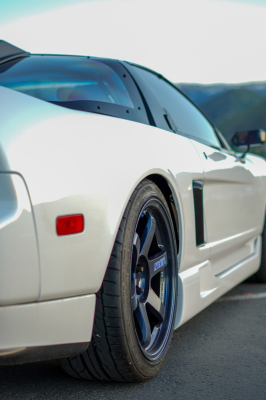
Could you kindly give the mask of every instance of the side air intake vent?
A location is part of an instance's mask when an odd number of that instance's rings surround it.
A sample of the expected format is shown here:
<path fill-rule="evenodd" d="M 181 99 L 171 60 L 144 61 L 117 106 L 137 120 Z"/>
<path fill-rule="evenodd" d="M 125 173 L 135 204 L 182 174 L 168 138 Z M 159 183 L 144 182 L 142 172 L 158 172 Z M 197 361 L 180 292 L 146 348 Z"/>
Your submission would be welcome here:
<path fill-rule="evenodd" d="M 194 181 L 192 182 L 194 201 L 195 218 L 196 238 L 196 245 L 199 246 L 203 244 L 204 244 L 204 224 L 203 203 L 203 183 L 200 181 Z"/>

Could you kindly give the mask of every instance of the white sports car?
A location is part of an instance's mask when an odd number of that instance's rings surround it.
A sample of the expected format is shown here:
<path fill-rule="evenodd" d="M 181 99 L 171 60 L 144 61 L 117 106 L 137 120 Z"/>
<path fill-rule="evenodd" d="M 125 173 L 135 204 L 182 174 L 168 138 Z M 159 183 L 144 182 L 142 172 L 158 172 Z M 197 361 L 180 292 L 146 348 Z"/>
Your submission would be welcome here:
<path fill-rule="evenodd" d="M 169 348 L 173 331 L 233 287 L 254 273 L 259 281 L 266 281 L 264 229 L 266 194 L 266 161 L 256 155 L 235 153 L 221 134 L 193 103 L 160 74 L 132 63 L 92 57 L 48 55 L 32 55 L 1 40 L 0 45 L 0 346 L 0 364 L 11 364 L 46 359 L 59 358 L 64 369 L 73 376 L 94 379 L 135 382 L 150 378 L 158 372 Z M 259 145 L 265 141 L 265 132 L 260 130 L 237 133 L 233 139 L 235 146 Z"/>

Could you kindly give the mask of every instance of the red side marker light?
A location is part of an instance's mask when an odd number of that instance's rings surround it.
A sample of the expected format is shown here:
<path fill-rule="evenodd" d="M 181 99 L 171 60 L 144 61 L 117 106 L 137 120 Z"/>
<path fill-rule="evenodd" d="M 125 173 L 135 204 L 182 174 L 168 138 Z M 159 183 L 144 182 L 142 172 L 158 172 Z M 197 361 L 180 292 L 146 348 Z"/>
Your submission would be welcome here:
<path fill-rule="evenodd" d="M 84 228 L 84 218 L 82 214 L 78 214 L 76 215 L 71 215 L 61 216 L 57 218 L 56 223 L 56 231 L 59 236 L 76 234 L 79 233 L 83 232 Z"/>

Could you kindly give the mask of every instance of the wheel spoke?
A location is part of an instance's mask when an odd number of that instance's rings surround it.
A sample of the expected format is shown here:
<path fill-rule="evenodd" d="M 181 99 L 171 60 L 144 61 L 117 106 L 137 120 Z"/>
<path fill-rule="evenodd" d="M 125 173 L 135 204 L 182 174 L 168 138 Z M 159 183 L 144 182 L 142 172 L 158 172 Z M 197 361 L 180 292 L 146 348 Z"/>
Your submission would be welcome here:
<path fill-rule="evenodd" d="M 141 345 L 145 348 L 149 345 L 151 338 L 151 330 L 149 321 L 146 309 L 144 303 L 139 303 L 139 305 L 136 310 L 135 313 L 136 316 L 138 321 L 142 336 Z"/>
<path fill-rule="evenodd" d="M 133 240 L 133 244 L 135 251 L 136 262 L 138 260 L 140 252 L 140 240 L 139 236 L 135 231 Z"/>
<path fill-rule="evenodd" d="M 151 278 L 155 275 L 161 271 L 166 267 L 167 263 L 167 253 L 163 250 L 153 258 L 148 260 L 149 267 L 150 271 L 150 278 Z"/>
<path fill-rule="evenodd" d="M 144 255 L 147 257 L 155 232 L 156 228 L 156 220 L 149 214 L 147 214 L 148 218 L 148 220 L 143 233 L 140 240 L 141 244 L 141 248 L 140 255 Z"/>
<path fill-rule="evenodd" d="M 153 290 L 154 289 L 150 289 L 148 297 L 146 303 L 149 308 L 149 312 L 150 310 L 158 319 L 160 323 L 162 323 L 164 319 L 165 313 L 165 307 L 161 300 L 160 299 Z"/>
<path fill-rule="evenodd" d="M 133 243 L 133 252 L 132 257 L 131 276 L 131 302 L 132 310 L 134 311 L 138 305 L 136 291 L 136 281 L 135 283 L 136 275 L 136 269 L 140 251 L 140 241 L 139 237 L 137 233 L 134 234 Z"/>
<path fill-rule="evenodd" d="M 153 343 L 155 339 L 158 334 L 160 327 L 155 326 L 152 331 L 150 344 L 146 350 L 148 350 Z"/>
<path fill-rule="evenodd" d="M 131 299 L 131 303 L 132 311 L 135 311 L 138 306 L 139 302 L 137 297 L 136 290 L 135 292 L 132 296 Z"/>

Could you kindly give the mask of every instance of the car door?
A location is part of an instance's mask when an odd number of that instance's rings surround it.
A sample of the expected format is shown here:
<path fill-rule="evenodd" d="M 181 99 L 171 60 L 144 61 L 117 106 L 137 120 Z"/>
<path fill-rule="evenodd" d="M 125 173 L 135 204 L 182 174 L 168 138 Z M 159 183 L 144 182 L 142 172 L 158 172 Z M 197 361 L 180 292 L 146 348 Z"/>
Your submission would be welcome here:
<path fill-rule="evenodd" d="M 213 273 L 218 275 L 251 255 L 255 252 L 256 239 L 260 233 L 262 221 L 261 210 L 263 210 L 264 192 L 263 185 L 261 185 L 260 177 L 255 175 L 254 167 L 252 161 L 247 157 L 244 163 L 239 160 L 232 151 L 230 152 L 225 149 L 217 149 L 192 139 L 192 141 L 202 161 L 205 177 L 203 188 L 203 193 L 204 215 L 206 227 L 207 241 L 206 245 L 211 249 L 211 261 Z"/>
<path fill-rule="evenodd" d="M 152 113 L 156 124 L 160 127 L 188 137 L 196 148 L 204 169 L 204 177 L 201 181 L 191 182 L 194 191 L 194 195 L 201 190 L 203 200 L 202 233 L 199 228 L 199 238 L 196 230 L 196 243 L 198 247 L 210 249 L 211 264 L 214 275 L 218 275 L 247 257 L 255 251 L 255 243 L 261 229 L 261 212 L 264 196 L 260 181 L 253 167 L 252 161 L 247 158 L 245 163 L 241 162 L 217 134 L 211 124 L 199 110 L 178 90 L 161 76 L 152 72 L 135 66 L 133 67 L 147 85 L 161 105 L 161 113 L 165 117 L 162 124 L 162 117 L 158 115 L 158 111 Z M 195 206 L 195 215 L 196 221 L 198 212 Z M 149 102 L 152 108 L 153 103 Z"/>

